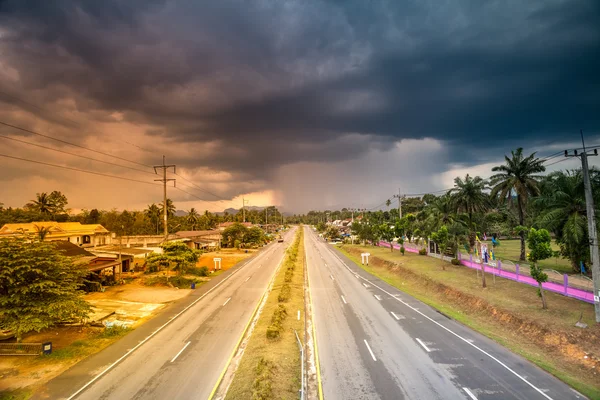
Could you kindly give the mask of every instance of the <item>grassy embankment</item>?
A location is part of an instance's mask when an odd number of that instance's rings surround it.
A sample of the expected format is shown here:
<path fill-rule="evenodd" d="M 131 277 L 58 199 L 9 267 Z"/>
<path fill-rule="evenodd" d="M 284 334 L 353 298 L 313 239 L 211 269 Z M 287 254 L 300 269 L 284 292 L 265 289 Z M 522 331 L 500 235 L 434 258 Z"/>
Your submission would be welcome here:
<path fill-rule="evenodd" d="M 392 253 L 386 248 L 351 246 L 342 246 L 342 251 L 363 269 L 462 323 L 476 330 L 528 359 L 591 398 L 600 400 L 600 326 L 594 323 L 594 306 L 553 293 L 546 293 L 550 309 L 543 311 L 536 288 L 508 280 L 497 278 L 495 284 L 491 275 L 487 275 L 488 288 L 482 289 L 480 275 L 474 270 L 446 263 L 443 271 L 441 261 L 433 258 L 410 253 L 403 256 L 397 251 Z M 363 266 L 360 262 L 360 253 L 365 251 L 372 253 L 370 266 Z M 584 330 L 573 326 L 583 313 L 582 321 L 590 326 Z"/>
<path fill-rule="evenodd" d="M 298 332 L 301 341 L 304 341 L 304 273 L 303 269 L 304 259 L 303 230 L 299 229 L 292 244 L 287 251 L 284 261 L 275 278 L 272 290 L 269 294 L 263 309 L 255 326 L 225 399 L 252 399 L 256 400 L 279 399 L 296 399 L 301 385 L 301 369 L 299 348 L 294 330 Z M 299 309 L 301 313 L 300 320 L 296 317 Z"/>

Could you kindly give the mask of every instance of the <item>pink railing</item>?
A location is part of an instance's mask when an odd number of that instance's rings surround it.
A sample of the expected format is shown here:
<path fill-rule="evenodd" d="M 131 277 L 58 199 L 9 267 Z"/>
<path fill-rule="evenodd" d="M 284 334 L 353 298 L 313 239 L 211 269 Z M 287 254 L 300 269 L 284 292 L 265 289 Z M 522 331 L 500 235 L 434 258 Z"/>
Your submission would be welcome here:
<path fill-rule="evenodd" d="M 563 278 L 564 280 L 563 284 L 552 282 L 546 282 L 541 285 L 546 290 L 593 304 L 594 300 L 593 292 L 591 292 L 569 286 L 568 279 L 568 275 L 564 273 Z M 530 277 L 519 273 L 519 264 L 515 265 L 515 272 L 503 270 L 501 261 L 497 260 L 497 267 L 486 265 L 485 272 L 491 274 L 504 278 L 532 286 L 538 287 L 537 281 Z M 482 269 L 481 264 L 473 261 L 471 255 L 469 260 L 460 260 L 461 264 L 467 267 L 479 270 Z M 418 249 L 405 246 L 405 251 L 414 253 L 418 253 Z M 389 248 L 390 244 L 381 240 L 378 245 Z M 399 249 L 400 245 L 394 244 L 393 249 Z"/>

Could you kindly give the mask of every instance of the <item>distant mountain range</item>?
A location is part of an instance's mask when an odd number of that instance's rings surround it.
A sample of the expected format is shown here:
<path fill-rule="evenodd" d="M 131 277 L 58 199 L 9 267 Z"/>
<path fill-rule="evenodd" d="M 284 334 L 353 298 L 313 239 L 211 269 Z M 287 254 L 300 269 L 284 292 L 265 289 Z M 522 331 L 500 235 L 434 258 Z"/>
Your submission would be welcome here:
<path fill-rule="evenodd" d="M 241 209 L 229 208 L 228 208 L 221 212 L 212 213 L 221 216 L 227 213 L 230 215 L 234 215 L 241 211 Z M 248 206 L 247 205 L 246 210 L 251 211 L 262 211 L 266 208 L 265 207 L 253 206 Z M 175 216 L 181 217 L 185 216 L 189 213 L 188 212 L 183 210 L 178 210 L 175 212 Z M 285 216 L 289 216 L 294 215 L 291 213 L 283 212 L 284 217 Z"/>

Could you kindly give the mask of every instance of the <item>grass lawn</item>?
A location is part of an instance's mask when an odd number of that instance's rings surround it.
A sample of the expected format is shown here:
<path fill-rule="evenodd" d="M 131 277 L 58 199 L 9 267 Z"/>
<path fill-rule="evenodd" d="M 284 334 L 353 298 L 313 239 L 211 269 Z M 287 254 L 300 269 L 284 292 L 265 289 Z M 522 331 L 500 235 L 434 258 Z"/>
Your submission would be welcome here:
<path fill-rule="evenodd" d="M 301 375 L 300 354 L 294 330 L 298 333 L 300 340 L 304 341 L 304 256 L 303 231 L 301 227 L 296 234 L 293 245 L 289 248 L 284 261 L 275 278 L 272 290 L 269 295 L 246 347 L 242 358 L 226 395 L 226 399 L 254 399 L 258 400 L 277 399 L 297 399 L 301 383 Z M 279 328 L 275 329 L 279 334 L 279 338 L 267 338 L 267 331 L 273 332 L 276 310 L 280 309 L 282 304 L 286 311 L 286 315 Z M 290 287 L 289 299 L 280 301 L 286 284 Z M 290 253 L 297 253 L 295 260 L 290 258 Z M 297 319 L 297 310 L 301 310 L 301 319 Z M 291 280 L 286 282 L 286 273 Z M 289 273 L 290 268 L 293 268 L 293 273 Z"/>
<path fill-rule="evenodd" d="M 500 240 L 500 245 L 494 248 L 495 257 L 503 261 L 508 260 L 520 264 L 529 264 L 529 260 L 523 263 L 519 262 L 520 252 L 520 239 L 510 239 L 508 240 Z M 570 261 L 562 257 L 557 258 L 553 257 L 548 259 L 540 261 L 539 264 L 545 269 L 552 269 L 562 273 L 573 274 L 574 272 L 571 266 Z M 552 248 L 555 252 L 559 250 L 559 247 L 553 240 L 552 244 Z M 481 243 L 485 243 L 488 245 L 488 249 L 492 249 L 492 245 L 491 241 L 484 241 Z M 462 248 L 461 252 L 468 257 L 468 253 Z M 526 253 L 529 253 L 529 251 L 526 243 Z"/>
<path fill-rule="evenodd" d="M 593 305 L 552 293 L 546 292 L 549 308 L 543 311 L 536 288 L 499 278 L 494 283 L 492 275 L 487 274 L 488 289 L 481 288 L 481 276 L 474 270 L 461 266 L 455 266 L 437 259 L 410 253 L 403 256 L 397 251 L 391 252 L 387 248 L 352 246 L 342 246 L 342 251 L 362 268 L 383 280 L 498 342 L 550 372 L 591 398 L 600 399 L 600 361 L 593 357 L 583 358 L 588 354 L 600 354 L 600 326 L 595 324 Z M 361 266 L 359 253 L 369 251 L 373 258 L 370 266 Z M 584 331 L 573 326 L 581 314 L 589 327 Z M 399 266 L 392 268 L 375 259 L 391 261 Z"/>

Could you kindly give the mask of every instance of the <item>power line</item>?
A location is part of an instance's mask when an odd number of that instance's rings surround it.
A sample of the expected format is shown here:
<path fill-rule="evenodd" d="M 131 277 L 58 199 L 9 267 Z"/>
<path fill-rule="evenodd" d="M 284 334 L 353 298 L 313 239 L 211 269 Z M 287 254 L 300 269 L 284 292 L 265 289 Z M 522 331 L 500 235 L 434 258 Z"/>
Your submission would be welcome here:
<path fill-rule="evenodd" d="M 96 150 L 83 146 L 50 136 L 21 127 L 4 122 L 0 120 L 0 124 L 6 126 L 36 135 L 53 140 L 69 145 L 93 152 L 125 161 L 134 164 L 150 168 L 152 168 L 152 166 L 140 163 L 124 158 L 114 155 Z"/>
<path fill-rule="evenodd" d="M 85 173 L 106 177 L 123 180 L 146 184 L 156 186 L 160 186 L 160 185 L 145 181 L 118 176 L 101 173 L 92 171 L 84 170 L 77 168 L 48 163 L 39 161 L 22 158 L 8 155 L 4 154 L 0 154 L 0 157 L 3 157 L 16 160 L 23 161 L 49 166 L 70 170 Z"/>
<path fill-rule="evenodd" d="M 173 173 L 174 175 L 179 177 L 185 181 L 187 182 L 198 190 L 204 192 L 213 196 L 223 201 L 231 201 L 226 199 L 225 199 L 218 195 L 200 187 L 193 182 L 186 178 L 176 173 Z"/>
<path fill-rule="evenodd" d="M 51 112 L 53 111 L 43 107 L 39 106 L 12 94 L 0 90 L 0 95 L 4 95 L 2 96 L 13 99 L 25 104 L 29 105 L 31 107 L 43 112 Z M 151 151 L 134 144 L 127 141 L 114 138 L 113 139 L 132 146 L 147 152 L 153 153 Z M 58 118 L 53 118 L 54 120 L 59 119 L 65 120 L 78 127 L 82 128 L 81 124 L 67 117 L 62 116 Z"/>
<path fill-rule="evenodd" d="M 0 134 L 0 138 L 2 138 L 33 146 L 45 149 L 50 150 L 69 155 L 89 160 L 103 163 L 124 168 L 144 173 L 152 175 L 156 175 L 151 172 L 144 170 L 132 167 L 122 165 L 103 160 L 98 159 L 81 155 L 80 154 L 72 153 L 65 151 L 42 145 L 22 140 L 7 136 L 1 135 Z"/>

